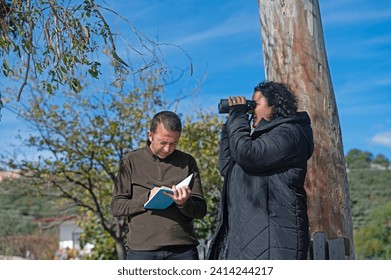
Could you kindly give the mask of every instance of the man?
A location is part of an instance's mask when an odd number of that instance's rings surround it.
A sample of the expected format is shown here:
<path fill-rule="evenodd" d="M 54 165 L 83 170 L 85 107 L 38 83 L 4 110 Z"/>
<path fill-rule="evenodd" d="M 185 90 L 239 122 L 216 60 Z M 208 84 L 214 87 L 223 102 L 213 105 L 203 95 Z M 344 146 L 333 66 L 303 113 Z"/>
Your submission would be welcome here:
<path fill-rule="evenodd" d="M 206 203 L 204 199 L 199 171 L 195 159 L 190 155 L 176 149 L 182 130 L 180 118 L 174 113 L 169 111 L 162 111 L 153 117 L 148 135 L 147 145 L 140 149 L 135 150 L 127 154 L 121 161 L 113 193 L 111 208 L 113 216 L 129 216 L 129 232 L 127 240 L 127 259 L 162 259 L 166 260 L 181 259 L 191 260 L 198 259 L 197 245 L 199 244 L 194 231 L 193 218 L 203 218 L 206 213 Z M 173 199 L 174 203 L 164 210 L 147 210 L 143 206 L 161 186 L 172 186 L 173 194 L 166 194 Z M 190 185 L 177 189 L 174 185 L 193 173 L 193 178 Z"/>

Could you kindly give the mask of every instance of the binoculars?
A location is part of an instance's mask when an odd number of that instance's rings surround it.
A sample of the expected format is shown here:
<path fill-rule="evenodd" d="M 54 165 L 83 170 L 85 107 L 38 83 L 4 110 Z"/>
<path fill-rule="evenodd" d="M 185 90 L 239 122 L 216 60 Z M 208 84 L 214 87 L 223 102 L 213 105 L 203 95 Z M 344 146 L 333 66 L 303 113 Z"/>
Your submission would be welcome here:
<path fill-rule="evenodd" d="M 218 105 L 218 113 L 223 114 L 229 113 L 229 108 L 228 99 L 221 99 Z M 255 109 L 256 105 L 255 101 L 251 100 L 246 100 L 247 112 L 248 112 L 251 110 Z"/>

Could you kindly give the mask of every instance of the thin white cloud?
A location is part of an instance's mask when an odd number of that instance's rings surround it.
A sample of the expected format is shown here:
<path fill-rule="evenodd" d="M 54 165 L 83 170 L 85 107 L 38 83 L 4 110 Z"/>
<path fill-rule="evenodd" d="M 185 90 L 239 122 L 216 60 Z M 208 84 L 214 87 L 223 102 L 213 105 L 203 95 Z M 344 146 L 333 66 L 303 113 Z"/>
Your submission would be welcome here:
<path fill-rule="evenodd" d="M 391 86 L 391 77 L 386 77 L 382 78 L 379 78 L 374 80 L 374 84 L 376 85 L 385 86 Z"/>
<path fill-rule="evenodd" d="M 391 33 L 387 32 L 379 35 L 371 36 L 371 34 L 368 35 L 368 39 L 367 37 L 366 40 L 362 40 L 363 43 L 367 45 L 372 46 L 384 45 L 389 46 L 391 41 Z"/>
<path fill-rule="evenodd" d="M 379 133 L 372 137 L 371 141 L 372 143 L 388 147 L 391 147 L 391 131 L 384 131 L 386 132 Z"/>
<path fill-rule="evenodd" d="M 230 20 L 226 21 L 219 25 L 213 27 L 180 39 L 175 42 L 176 44 L 181 45 L 191 44 L 196 43 L 205 42 L 208 40 L 214 40 L 223 37 L 230 36 L 238 34 L 247 32 L 254 29 L 252 24 L 248 24 L 249 21 L 245 21 L 240 19 L 234 21 Z"/>
<path fill-rule="evenodd" d="M 376 21 L 387 20 L 391 18 L 391 10 L 387 10 L 385 11 L 374 11 L 367 13 L 366 13 L 362 11 L 351 12 L 345 13 L 347 12 L 342 12 L 331 14 L 330 14 L 324 19 L 329 23 L 355 23 L 360 24 L 364 22 L 371 22 Z"/>
<path fill-rule="evenodd" d="M 349 24 L 361 24 L 367 22 L 377 22 L 386 20 L 387 21 L 391 19 L 391 10 L 388 6 L 386 9 L 382 9 L 381 7 L 373 5 L 370 6 L 366 5 L 357 5 L 353 4 L 347 5 L 336 1 L 338 4 L 327 6 L 323 10 L 321 6 L 322 21 L 328 24 L 342 24 L 340 23 Z M 352 9 L 352 5 L 355 5 L 355 9 Z"/>

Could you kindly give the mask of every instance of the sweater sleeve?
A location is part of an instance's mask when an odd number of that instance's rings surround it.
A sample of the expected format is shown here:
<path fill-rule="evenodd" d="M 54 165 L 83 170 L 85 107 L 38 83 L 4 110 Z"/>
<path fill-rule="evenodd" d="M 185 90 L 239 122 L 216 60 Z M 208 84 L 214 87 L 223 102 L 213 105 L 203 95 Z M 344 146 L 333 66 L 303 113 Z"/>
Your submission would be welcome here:
<path fill-rule="evenodd" d="M 114 216 L 132 216 L 145 211 L 144 207 L 144 203 L 148 200 L 149 192 L 148 192 L 137 197 L 133 195 L 131 184 L 131 168 L 129 163 L 121 159 L 119 171 L 117 175 L 113 191 L 112 201 L 111 202 L 111 211 Z"/>

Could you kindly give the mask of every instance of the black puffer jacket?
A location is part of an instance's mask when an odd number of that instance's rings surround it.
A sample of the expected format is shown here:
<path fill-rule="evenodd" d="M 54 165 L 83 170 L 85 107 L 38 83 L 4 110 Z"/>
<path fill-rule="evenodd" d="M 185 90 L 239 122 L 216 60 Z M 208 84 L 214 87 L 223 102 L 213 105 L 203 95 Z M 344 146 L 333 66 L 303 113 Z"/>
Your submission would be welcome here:
<path fill-rule="evenodd" d="M 307 161 L 312 154 L 314 148 L 312 131 L 308 114 L 300 111 L 294 118 L 278 118 L 271 121 L 261 121 L 252 134 L 245 108 L 238 106 L 231 113 L 227 122 L 223 127 L 220 148 L 220 170 L 225 179 L 216 231 L 211 241 L 208 254 L 208 259 L 306 259 L 309 239 L 309 228 L 307 212 L 306 194 L 304 184 L 307 168 Z"/>

